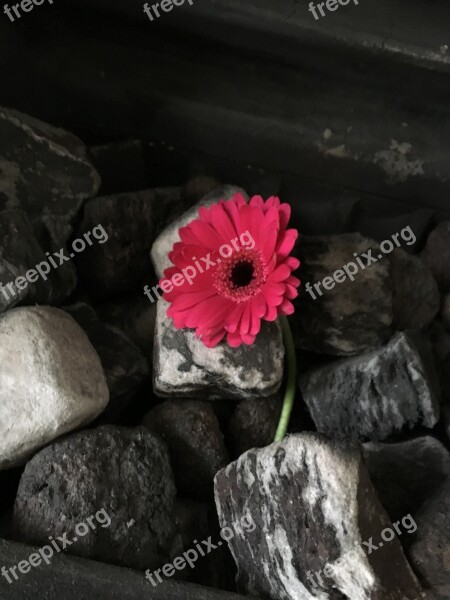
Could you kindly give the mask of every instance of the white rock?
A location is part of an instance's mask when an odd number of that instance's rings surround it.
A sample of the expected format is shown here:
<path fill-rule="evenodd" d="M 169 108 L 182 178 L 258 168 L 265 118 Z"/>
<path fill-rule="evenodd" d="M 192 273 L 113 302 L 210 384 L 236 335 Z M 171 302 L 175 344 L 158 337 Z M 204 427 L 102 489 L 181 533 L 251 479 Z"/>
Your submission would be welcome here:
<path fill-rule="evenodd" d="M 84 332 L 71 317 L 61 310 L 49 307 L 25 307 L 11 310 L 0 317 L 0 470 L 22 465 L 34 452 L 47 443 L 65 433 L 94 420 L 108 404 L 109 394 L 104 373 L 98 356 Z"/>

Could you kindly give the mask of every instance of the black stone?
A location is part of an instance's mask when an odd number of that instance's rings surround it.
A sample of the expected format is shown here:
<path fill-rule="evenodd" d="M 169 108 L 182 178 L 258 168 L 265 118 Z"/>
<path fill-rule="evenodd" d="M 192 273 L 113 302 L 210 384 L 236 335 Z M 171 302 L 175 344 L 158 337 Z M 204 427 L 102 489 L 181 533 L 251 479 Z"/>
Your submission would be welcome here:
<path fill-rule="evenodd" d="M 417 527 L 416 539 L 408 550 L 408 557 L 412 566 L 425 588 L 430 588 L 437 600 L 449 600 L 450 594 L 450 479 L 447 479 L 430 497 L 415 516 Z"/>
<path fill-rule="evenodd" d="M 48 565 L 43 563 L 24 574 L 18 574 L 20 578 L 16 581 L 11 575 L 12 584 L 8 583 L 5 577 L 0 577 L 0 597 L 5 600 L 36 600 L 36 598 L 48 600 L 195 600 L 244 600 L 243 596 L 188 583 L 173 581 L 165 581 L 161 584 L 154 586 L 146 579 L 143 573 L 113 566 L 90 560 L 55 553 Z M 0 540 L 0 563 L 8 569 L 29 558 L 31 554 L 37 553 L 40 548 L 10 541 Z"/>
<path fill-rule="evenodd" d="M 384 343 L 390 337 L 392 317 L 392 296 L 389 261 L 385 256 L 365 269 L 359 268 L 355 260 L 354 253 L 360 254 L 370 250 L 376 258 L 380 253 L 377 243 L 357 234 L 346 234 L 332 236 L 300 237 L 294 252 L 301 259 L 301 266 L 298 272 L 302 282 L 299 296 L 294 302 L 297 310 L 291 318 L 296 346 L 303 349 L 326 354 L 347 356 L 359 353 Z M 333 283 L 332 275 L 336 270 L 342 271 L 345 264 L 354 262 L 358 269 L 352 282 L 347 276 L 342 283 L 335 283 L 330 291 L 320 287 L 321 294 L 313 287 L 311 293 L 307 291 L 308 286 L 320 282 L 327 276 Z M 362 259 L 365 265 L 367 259 Z"/>
<path fill-rule="evenodd" d="M 318 430 L 333 437 L 367 440 L 382 440 L 393 434 L 421 424 L 432 429 L 439 419 L 440 386 L 429 347 L 422 336 L 408 332 L 395 335 L 386 346 L 354 358 L 341 359 L 300 376 L 300 386 L 307 406 Z"/>
<path fill-rule="evenodd" d="M 127 140 L 89 148 L 89 155 L 93 164 L 101 176 L 102 184 L 100 190 L 101 196 L 105 195 L 130 192 L 146 189 L 147 185 L 146 169 L 143 144 L 140 140 Z"/>
<path fill-rule="evenodd" d="M 110 394 L 110 402 L 100 418 L 102 422 L 115 422 L 122 414 L 129 403 L 149 381 L 149 369 L 147 361 L 138 347 L 118 328 L 105 323 L 99 319 L 94 309 L 85 303 L 78 303 L 64 308 L 77 322 L 85 332 L 100 358 L 105 374 Z"/>
<path fill-rule="evenodd" d="M 446 478 L 450 476 L 450 452 L 436 439 L 429 436 L 422 436 L 407 441 L 396 443 L 364 443 L 363 454 L 369 474 L 382 504 L 393 522 L 410 513 L 415 514 L 421 506 L 439 487 Z"/>
<path fill-rule="evenodd" d="M 151 410 L 144 419 L 143 424 L 152 431 L 160 435 L 167 444 L 174 473 L 177 488 L 182 495 L 202 500 L 211 499 L 213 491 L 213 480 L 216 473 L 228 463 L 228 455 L 216 417 L 209 403 L 192 400 L 166 400 Z"/>
<path fill-rule="evenodd" d="M 433 274 L 442 292 L 450 292 L 450 272 L 449 268 L 450 258 L 450 220 L 439 224 L 430 234 L 425 247 L 422 253 L 422 258 L 428 266 Z"/>
<path fill-rule="evenodd" d="M 68 540 L 73 540 L 75 526 L 103 509 L 111 519 L 110 527 L 98 525 L 96 530 L 80 538 L 66 549 L 69 553 L 139 569 L 156 568 L 165 562 L 170 554 L 175 535 L 173 512 L 176 491 L 165 444 L 143 428 L 131 429 L 105 426 L 72 434 L 47 446 L 29 461 L 21 478 L 14 509 L 14 539 L 40 545 L 48 544 L 48 536 L 55 538 L 67 532 Z"/>

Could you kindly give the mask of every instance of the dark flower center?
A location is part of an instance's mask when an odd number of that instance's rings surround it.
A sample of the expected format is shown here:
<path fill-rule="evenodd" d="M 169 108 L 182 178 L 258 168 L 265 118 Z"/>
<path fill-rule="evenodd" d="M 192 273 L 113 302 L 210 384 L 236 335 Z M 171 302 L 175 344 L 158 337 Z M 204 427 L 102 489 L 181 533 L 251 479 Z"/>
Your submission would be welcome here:
<path fill-rule="evenodd" d="M 252 281 L 254 277 L 254 266 L 253 262 L 245 261 L 240 261 L 234 265 L 231 271 L 230 278 L 234 286 L 238 288 L 248 286 Z"/>

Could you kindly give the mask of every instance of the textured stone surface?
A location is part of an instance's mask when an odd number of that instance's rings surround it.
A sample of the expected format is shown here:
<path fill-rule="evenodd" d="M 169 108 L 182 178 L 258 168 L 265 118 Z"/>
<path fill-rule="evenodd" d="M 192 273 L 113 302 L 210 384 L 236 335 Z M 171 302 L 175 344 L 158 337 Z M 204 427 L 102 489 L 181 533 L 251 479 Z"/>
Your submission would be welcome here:
<path fill-rule="evenodd" d="M 79 426 L 92 421 L 107 407 L 109 396 L 104 373 L 98 356 L 84 332 L 70 316 L 58 309 L 47 307 L 14 308 L 0 317 L 0 468 L 9 468 L 24 463 L 33 452 L 55 438 Z"/>
<path fill-rule="evenodd" d="M 37 598 L 45 600 L 244 600 L 244 596 L 187 583 L 168 580 L 154 588 L 142 573 L 105 564 L 95 561 L 55 553 L 48 565 L 42 562 L 16 581 L 11 577 L 13 584 L 8 583 L 5 577 L 0 577 L 0 596 L 5 600 L 36 600 Z M 0 540 L 0 564 L 8 569 L 27 559 L 40 549 L 32 546 L 10 541 Z"/>
<path fill-rule="evenodd" d="M 306 373 L 300 377 L 300 386 L 307 406 L 318 430 L 334 437 L 367 440 L 382 440 L 393 434 L 420 424 L 430 428 L 436 424 L 439 418 L 440 387 L 428 346 L 420 335 L 410 332 L 395 334 L 388 344 L 376 350 L 354 358 L 341 359 L 323 367 Z"/>
<path fill-rule="evenodd" d="M 230 443 L 233 450 L 233 456 L 237 457 L 250 449 L 255 447 L 259 448 L 268 445 L 273 441 L 281 412 L 282 404 L 282 399 L 279 393 L 267 398 L 251 398 L 241 401 L 235 409 L 229 423 L 229 431 Z"/>
<path fill-rule="evenodd" d="M 64 245 L 63 235 L 59 239 L 60 245 L 53 244 L 53 239 L 47 233 L 42 242 L 38 240 L 32 226 L 25 212 L 21 210 L 7 209 L 0 212 L 0 261 L 9 265 L 2 279 L 3 284 L 13 283 L 16 277 L 20 276 L 24 277 L 28 270 L 33 269 L 40 263 L 49 259 L 44 252 L 60 250 Z M 56 269 L 52 268 L 44 280 L 36 271 L 31 278 L 36 280 L 30 283 L 26 278 L 19 284 L 25 288 L 20 290 L 14 285 L 15 294 L 8 287 L 1 292 L 0 306 L 4 299 L 11 307 L 19 298 L 29 303 L 55 304 L 68 296 L 73 290 L 76 284 L 76 276 L 72 262 L 66 262 Z M 59 265 L 60 259 L 55 256 L 56 264 Z"/>
<path fill-rule="evenodd" d="M 363 453 L 369 474 L 382 504 L 393 522 L 409 513 L 415 514 L 422 504 L 442 483 L 450 474 L 450 452 L 436 439 L 429 436 L 421 436 L 407 441 L 395 443 L 365 443 L 363 449 Z"/>
<path fill-rule="evenodd" d="M 432 272 L 441 290 L 445 292 L 450 292 L 450 272 L 449 268 L 450 260 L 450 221 L 446 221 L 438 225 L 430 234 L 421 256 Z"/>
<path fill-rule="evenodd" d="M 289 436 L 281 442 L 259 450 L 251 450 L 217 474 L 215 481 L 216 503 L 222 528 L 238 524 L 244 516 L 252 518 L 256 526 L 253 532 L 239 530 L 229 543 L 238 568 L 238 586 L 249 594 L 280 600 L 291 598 L 303 600 L 315 598 L 337 600 L 341 598 L 394 600 L 399 598 L 415 600 L 419 597 L 420 588 L 404 556 L 398 538 L 378 547 L 382 531 L 391 524 L 377 498 L 357 448 L 329 441 L 316 434 L 307 433 Z M 364 545 L 370 538 L 377 549 L 369 548 Z M 320 580 L 314 575 L 318 572 Z"/>
<path fill-rule="evenodd" d="M 144 419 L 143 424 L 148 428 L 161 436 L 167 444 L 174 473 L 177 488 L 180 494 L 189 497 L 207 500 L 211 498 L 213 490 L 213 480 L 216 472 L 228 463 L 228 455 L 218 421 L 209 403 L 192 400 L 166 400 L 150 411 Z"/>
<path fill-rule="evenodd" d="M 55 537 L 67 533 L 69 541 L 73 539 L 75 525 L 104 508 L 111 519 L 110 527 L 100 527 L 75 542 L 66 550 L 77 555 L 139 569 L 155 568 L 163 563 L 169 555 L 175 534 L 173 511 L 176 491 L 166 445 L 144 428 L 131 429 L 108 426 L 103 426 L 93 430 L 82 431 L 57 441 L 40 451 L 27 465 L 21 479 L 14 509 L 14 533 L 16 539 L 39 545 L 47 543 L 49 534 Z"/>
<path fill-rule="evenodd" d="M 447 479 L 422 507 L 415 517 L 417 528 L 416 538 L 408 552 L 408 557 L 413 568 L 424 586 L 431 589 L 435 596 L 436 600 L 449 600 L 450 594 L 450 479 Z"/>
<path fill-rule="evenodd" d="M 0 256 L 0 314 L 9 308 L 14 306 L 26 297 L 26 289 L 20 290 L 14 286 L 14 294 L 4 286 L 16 279 L 20 274 L 19 270 L 12 264 Z"/>
<path fill-rule="evenodd" d="M 176 329 L 166 314 L 168 303 L 162 298 L 158 300 L 155 333 L 154 360 L 153 376 L 155 393 L 160 396 L 178 396 L 216 398 L 248 398 L 256 395 L 269 396 L 278 390 L 282 382 L 283 372 L 284 349 L 279 322 L 263 322 L 259 333 L 253 345 L 234 348 L 222 343 L 214 348 L 208 348 L 197 338 L 193 330 L 185 329 Z"/>
<path fill-rule="evenodd" d="M 209 206 L 216 203 L 222 199 L 227 199 L 239 192 L 246 196 L 245 192 L 241 188 L 231 185 L 224 185 L 212 191 L 205 196 L 194 206 L 189 209 L 176 219 L 169 223 L 167 227 L 163 229 L 154 242 L 151 249 L 151 257 L 157 277 L 162 277 L 164 270 L 171 265 L 168 255 L 175 243 L 180 240 L 178 233 L 179 228 L 184 226 L 196 218 L 198 218 L 198 211 L 201 206 Z"/>
<path fill-rule="evenodd" d="M 96 244 L 88 248 L 77 257 L 77 268 L 96 293 L 105 296 L 118 293 L 128 293 L 142 289 L 143 285 L 152 281 L 152 271 L 149 253 L 153 241 L 159 230 L 181 206 L 180 188 L 162 188 L 95 198 L 85 204 L 84 218 L 77 232 L 78 238 L 99 224 L 103 226 L 108 235 L 108 243 L 103 245 Z"/>
<path fill-rule="evenodd" d="M 321 282 L 326 277 L 332 277 L 334 272 L 338 270 L 342 271 L 344 265 L 355 261 L 354 253 L 360 254 L 371 250 L 375 258 L 381 254 L 376 242 L 357 234 L 344 234 L 318 237 L 301 236 L 295 248 L 295 253 L 301 260 L 301 269 L 300 274 L 302 281 L 299 297 L 295 300 L 296 310 L 292 318 L 296 347 L 321 353 L 346 356 L 356 354 L 384 343 L 390 336 L 392 317 L 392 296 L 389 261 L 386 256 L 364 269 L 359 268 L 352 282 L 348 277 L 341 283 L 336 283 L 330 291 L 320 287 L 322 296 L 313 288 L 315 299 L 306 290 L 306 285 Z M 366 259 L 360 259 L 366 264 Z"/>
<path fill-rule="evenodd" d="M 43 217 L 52 215 L 64 217 L 69 222 L 76 214 L 85 199 L 95 195 L 100 185 L 100 178 L 85 156 L 85 149 L 81 141 L 70 134 L 31 117 L 9 109 L 0 108 L 0 208 L 21 208 L 27 212 L 31 221 L 38 221 Z"/>
<path fill-rule="evenodd" d="M 396 330 L 419 329 L 428 325 L 438 313 L 440 305 L 440 296 L 437 284 L 429 268 L 420 258 L 407 254 L 403 249 L 395 249 L 390 256 L 393 285 L 393 307 L 394 315 L 393 324 Z"/>
<path fill-rule="evenodd" d="M 85 303 L 78 303 L 63 309 L 73 317 L 85 332 L 99 356 L 104 370 L 110 395 L 110 401 L 108 407 L 102 415 L 102 420 L 116 420 L 125 410 L 129 402 L 142 388 L 149 378 L 149 369 L 147 361 L 137 346 L 119 329 L 105 323 L 99 319 L 94 309 Z"/>

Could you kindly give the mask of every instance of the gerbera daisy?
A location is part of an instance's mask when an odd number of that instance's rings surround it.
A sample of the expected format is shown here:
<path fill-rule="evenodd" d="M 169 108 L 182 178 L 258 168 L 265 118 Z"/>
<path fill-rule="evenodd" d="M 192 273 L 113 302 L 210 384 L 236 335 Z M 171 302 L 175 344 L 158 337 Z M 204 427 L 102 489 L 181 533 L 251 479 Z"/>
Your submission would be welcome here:
<path fill-rule="evenodd" d="M 249 345 L 253 343 L 260 330 L 262 320 L 273 321 L 280 315 L 290 315 L 294 310 L 291 300 L 296 298 L 300 280 L 291 274 L 300 264 L 297 259 L 289 255 L 299 234 L 295 229 L 287 229 L 291 211 L 289 206 L 274 196 L 265 201 L 259 196 L 255 196 L 247 203 L 242 194 L 237 194 L 228 200 L 223 200 L 212 206 L 200 208 L 198 218 L 179 230 L 180 241 L 174 245 L 169 257 L 173 265 L 166 270 L 160 283 L 164 299 L 170 303 L 167 313 L 177 328 L 194 328 L 197 335 L 207 347 L 214 347 L 225 338 L 230 346 L 237 347 L 243 343 Z"/>

